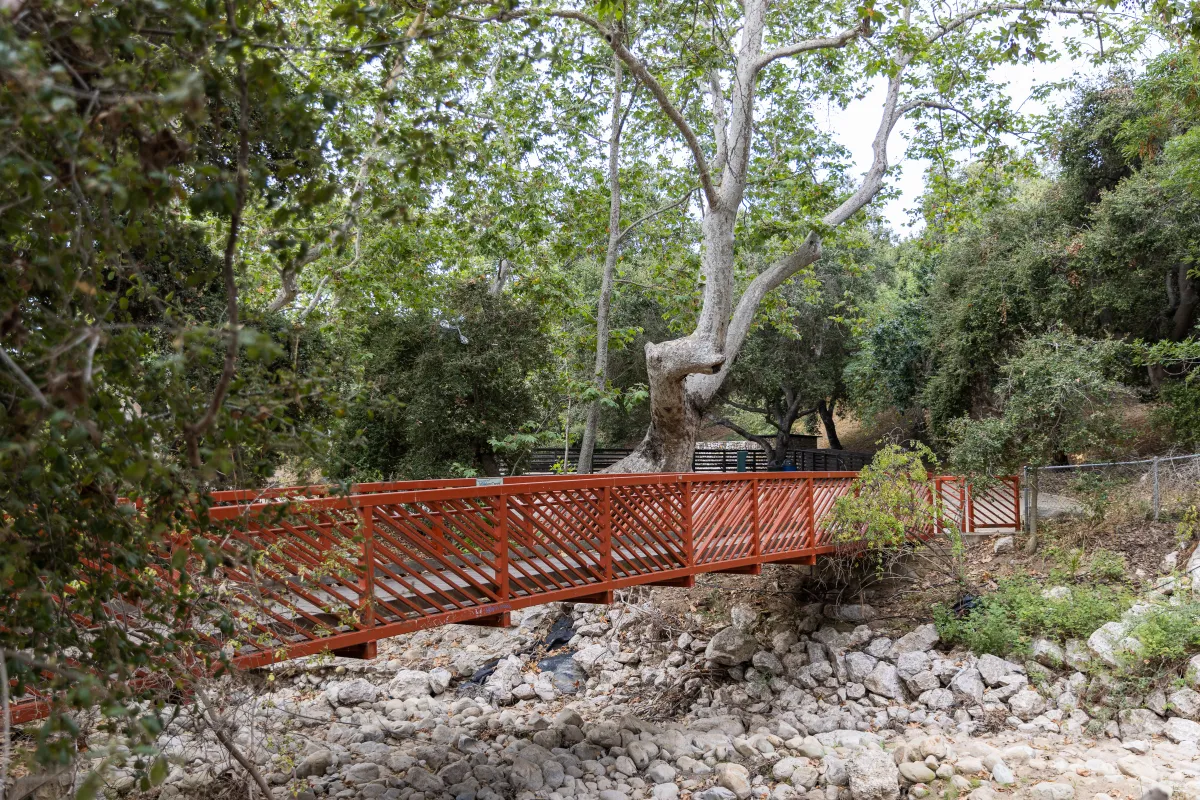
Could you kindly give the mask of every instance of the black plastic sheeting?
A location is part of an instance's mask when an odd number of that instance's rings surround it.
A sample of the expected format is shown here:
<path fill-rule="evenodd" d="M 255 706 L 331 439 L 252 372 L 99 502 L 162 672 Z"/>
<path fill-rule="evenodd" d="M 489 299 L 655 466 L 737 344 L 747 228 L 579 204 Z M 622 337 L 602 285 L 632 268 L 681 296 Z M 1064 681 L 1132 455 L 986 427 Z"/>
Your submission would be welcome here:
<path fill-rule="evenodd" d="M 540 648 L 547 652 L 563 647 L 574 637 L 573 622 L 570 616 L 562 616 L 556 619 L 543 639 L 530 645 L 518 652 L 522 654 L 529 654 Z M 565 681 L 574 682 L 579 679 L 578 668 L 571 659 L 575 651 L 566 651 L 547 656 L 538 665 L 541 670 L 554 672 L 556 677 L 562 675 Z M 493 674 L 501 659 L 497 658 L 483 664 L 464 682 L 481 685 Z"/>

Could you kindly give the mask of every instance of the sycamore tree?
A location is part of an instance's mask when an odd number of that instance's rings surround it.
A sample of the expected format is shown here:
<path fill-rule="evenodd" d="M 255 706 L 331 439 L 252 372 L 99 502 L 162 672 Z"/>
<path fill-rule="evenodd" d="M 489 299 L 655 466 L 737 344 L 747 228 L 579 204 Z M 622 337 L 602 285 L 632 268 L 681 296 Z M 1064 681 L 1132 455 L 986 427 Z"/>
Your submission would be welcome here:
<path fill-rule="evenodd" d="M 945 155 L 962 145 L 992 145 L 1013 116 L 989 71 L 999 64 L 1053 57 L 1040 38 L 1054 19 L 1086 22 L 1089 33 L 1108 25 L 1105 15 L 1092 6 L 1072 3 L 825 3 L 748 1 L 703 9 L 669 3 L 581 6 L 475 4 L 475 13 L 449 15 L 468 24 L 505 23 L 544 35 L 574 36 L 582 28 L 619 59 L 631 80 L 655 101 L 660 146 L 686 165 L 698 199 L 699 233 L 690 244 L 700 255 L 695 281 L 701 302 L 690 333 L 646 346 L 652 422 L 641 444 L 613 470 L 639 472 L 687 469 L 699 429 L 739 354 L 763 300 L 773 290 L 820 258 L 822 243 L 872 202 L 885 188 L 893 133 L 904 118 L 917 118 L 917 143 Z M 884 85 L 869 169 L 851 181 L 840 154 L 821 133 L 812 109 L 816 101 L 845 102 L 875 83 Z"/>

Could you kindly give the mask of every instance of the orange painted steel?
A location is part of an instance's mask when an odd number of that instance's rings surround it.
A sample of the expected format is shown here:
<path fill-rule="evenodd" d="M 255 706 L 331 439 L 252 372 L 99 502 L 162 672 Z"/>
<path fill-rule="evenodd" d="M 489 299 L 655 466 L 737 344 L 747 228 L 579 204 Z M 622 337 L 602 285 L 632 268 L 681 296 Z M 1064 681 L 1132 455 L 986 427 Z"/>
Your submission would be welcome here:
<path fill-rule="evenodd" d="M 323 486 L 215 493 L 209 514 L 218 529 L 207 536 L 230 557 L 208 581 L 226 598 L 240 629 L 232 639 L 199 622 L 197 628 L 212 644 L 227 649 L 237 667 L 250 668 L 322 652 L 370 654 L 379 639 L 452 623 L 498 624 L 513 610 L 558 601 L 611 598 L 611 591 L 637 585 L 690 585 L 694 575 L 707 572 L 752 572 L 771 562 L 812 564 L 839 547 L 827 522 L 836 499 L 851 491 L 856 472 L 782 472 L 735 474 L 695 473 L 506 478 L 501 484 L 479 485 L 473 480 L 397 482 L 356 485 L 343 496 Z M 976 498 L 962 478 L 938 477 L 933 482 L 946 518 L 965 530 L 1020 526 L 1017 478 L 1004 478 Z M 46 704 L 32 701 L 13 707 L 14 724 L 43 716 Z"/>

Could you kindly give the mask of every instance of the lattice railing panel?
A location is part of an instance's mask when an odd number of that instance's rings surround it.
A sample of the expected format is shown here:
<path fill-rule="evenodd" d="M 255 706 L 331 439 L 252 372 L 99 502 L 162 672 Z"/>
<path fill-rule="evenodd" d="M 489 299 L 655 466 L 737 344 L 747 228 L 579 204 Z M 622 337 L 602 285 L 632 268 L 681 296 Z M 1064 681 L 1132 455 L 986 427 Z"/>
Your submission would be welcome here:
<path fill-rule="evenodd" d="M 837 499 L 852 492 L 854 480 L 850 477 L 821 477 L 813 479 L 813 495 L 814 511 L 817 522 L 816 546 L 829 546 L 835 544 L 835 535 L 829 519 Z"/>
<path fill-rule="evenodd" d="M 647 575 L 687 567 L 689 563 L 682 487 L 676 482 L 650 482 L 643 484 L 613 485 L 610 490 L 612 568 L 614 578 Z"/>
<path fill-rule="evenodd" d="M 496 512 L 493 497 L 466 497 L 364 506 L 370 520 L 371 583 L 375 600 L 375 613 L 380 621 L 401 621 L 472 608 L 502 600 L 498 581 L 499 551 Z"/>
<path fill-rule="evenodd" d="M 753 488 L 750 479 L 732 481 L 695 481 L 692 486 L 692 524 L 696 564 L 711 564 L 753 556 L 756 545 L 754 538 Z"/>
<path fill-rule="evenodd" d="M 1018 490 L 1019 480 L 1015 478 L 1001 478 L 998 483 L 981 490 L 971 487 L 970 491 L 971 501 L 970 530 L 980 530 L 1013 528 L 1019 513 Z"/>
<path fill-rule="evenodd" d="M 796 552 L 811 547 L 812 526 L 810 480 L 802 477 L 794 478 L 789 477 L 777 479 L 763 478 L 757 480 L 759 521 L 760 527 L 760 553 L 767 554 Z"/>
<path fill-rule="evenodd" d="M 197 579 L 209 589 L 229 597 L 228 612 L 239 629 L 233 637 L 238 654 L 273 649 L 371 627 L 365 597 L 360 543 L 362 536 L 356 513 L 343 509 L 328 509 L 289 504 L 266 514 L 233 520 L 225 526 L 224 536 L 213 538 L 228 558 L 212 577 Z M 215 634 L 215 630 L 205 630 L 205 622 L 197 622 L 202 635 Z"/>
<path fill-rule="evenodd" d="M 948 528 L 952 527 L 964 529 L 968 529 L 966 483 L 960 479 L 939 477 L 934 480 L 938 495 L 943 526 Z"/>
<path fill-rule="evenodd" d="M 557 490 L 524 492 L 508 496 L 510 582 L 514 595 L 543 593 L 587 586 L 605 581 L 602 526 L 603 512 L 600 493 L 592 489 Z"/>

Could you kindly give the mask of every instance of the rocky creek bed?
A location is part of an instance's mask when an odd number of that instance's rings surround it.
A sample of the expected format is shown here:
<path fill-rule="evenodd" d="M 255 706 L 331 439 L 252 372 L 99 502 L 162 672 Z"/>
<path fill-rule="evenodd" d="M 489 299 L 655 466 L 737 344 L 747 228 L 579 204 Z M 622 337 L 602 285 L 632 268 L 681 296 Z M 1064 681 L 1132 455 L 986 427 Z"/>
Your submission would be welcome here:
<path fill-rule="evenodd" d="M 453 626 L 390 640 L 375 661 L 317 658 L 275 666 L 266 681 L 219 686 L 222 711 L 237 725 L 236 742 L 260 767 L 279 798 L 379 798 L 405 800 L 527 798 L 621 800 L 733 800 L 811 797 L 815 800 L 875 800 L 968 795 L 974 800 L 1006 796 L 1050 800 L 1138 797 L 1153 789 L 1162 796 L 1200 797 L 1200 694 L 1187 685 L 1128 709 L 1128 698 L 1111 698 L 1112 682 L 1080 672 L 1084 660 L 1105 657 L 1104 644 L 1038 642 L 1025 663 L 945 649 L 932 624 L 892 631 L 867 605 L 800 606 L 783 615 L 735 604 L 723 624 L 676 633 L 643 603 L 552 605 L 513 615 L 520 625 L 503 631 Z M 172 765 L 164 785 L 153 791 L 163 798 L 217 797 L 246 781 L 212 733 L 185 707 L 159 740 Z M 110 794 L 136 793 L 133 775 L 118 769 L 107 778 Z"/>

